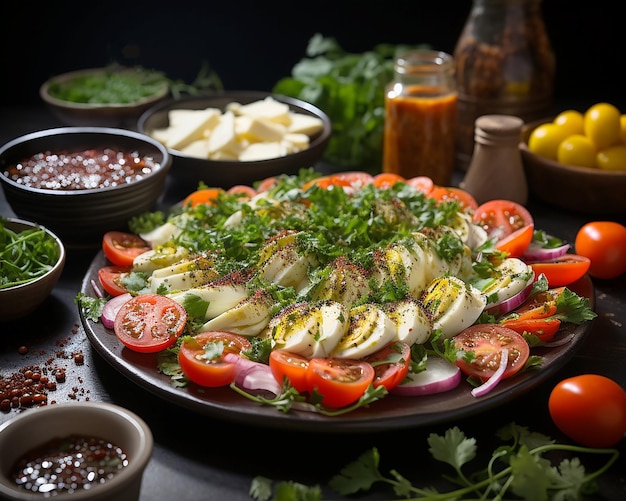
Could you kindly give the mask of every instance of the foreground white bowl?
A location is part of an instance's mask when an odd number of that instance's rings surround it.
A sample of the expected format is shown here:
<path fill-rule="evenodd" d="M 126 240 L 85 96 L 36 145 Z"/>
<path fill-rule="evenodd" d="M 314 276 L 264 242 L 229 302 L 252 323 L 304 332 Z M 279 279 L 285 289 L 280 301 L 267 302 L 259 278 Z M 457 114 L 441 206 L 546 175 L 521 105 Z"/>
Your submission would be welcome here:
<path fill-rule="evenodd" d="M 128 456 L 129 464 L 121 470 L 111 479 L 88 490 L 78 490 L 72 493 L 67 492 L 56 495 L 52 498 L 61 501 L 95 500 L 136 501 L 139 497 L 143 473 L 151 456 L 153 448 L 153 437 L 150 429 L 142 419 L 131 411 L 110 403 L 84 401 L 55 404 L 29 409 L 0 426 L 0 498 L 19 501 L 30 500 L 35 501 L 45 499 L 43 494 L 30 492 L 16 485 L 11 475 L 12 466 L 26 454 L 41 445 L 56 437 L 64 437 L 74 434 L 98 437 L 110 441 L 123 449 Z"/>

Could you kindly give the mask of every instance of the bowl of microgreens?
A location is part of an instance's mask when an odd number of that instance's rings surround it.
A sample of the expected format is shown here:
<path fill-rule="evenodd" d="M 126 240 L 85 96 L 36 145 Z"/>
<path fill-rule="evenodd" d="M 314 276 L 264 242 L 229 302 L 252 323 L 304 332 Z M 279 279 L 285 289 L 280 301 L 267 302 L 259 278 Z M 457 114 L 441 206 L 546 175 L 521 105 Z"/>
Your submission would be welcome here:
<path fill-rule="evenodd" d="M 59 280 L 65 264 L 66 253 L 63 243 L 52 231 L 36 223 L 20 219 L 0 217 L 0 322 L 7 322 L 21 318 L 36 310 L 46 300 Z"/>
<path fill-rule="evenodd" d="M 83 69 L 53 76 L 42 84 L 39 90 L 40 96 L 56 117 L 66 125 L 75 126 L 97 126 L 133 128 L 138 118 L 144 111 L 165 99 L 202 90 L 221 90 L 221 82 L 216 74 L 205 64 L 193 83 L 187 84 L 179 80 L 172 80 L 163 72 L 139 66 L 130 67 L 114 64 L 104 67 Z"/>

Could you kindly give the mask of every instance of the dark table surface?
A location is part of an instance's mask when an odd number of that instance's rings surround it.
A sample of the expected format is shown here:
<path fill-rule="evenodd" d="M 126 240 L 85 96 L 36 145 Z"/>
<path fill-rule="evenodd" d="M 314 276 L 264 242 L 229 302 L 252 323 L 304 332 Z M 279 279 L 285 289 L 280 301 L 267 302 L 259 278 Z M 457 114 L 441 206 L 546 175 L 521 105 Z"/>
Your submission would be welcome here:
<path fill-rule="evenodd" d="M 127 379 L 93 349 L 82 327 L 74 300 L 96 252 L 69 253 L 62 278 L 48 300 L 33 314 L 16 322 L 0 324 L 0 376 L 5 377 L 27 365 L 66 368 L 67 380 L 48 395 L 48 401 L 92 400 L 113 402 L 128 408 L 143 417 L 152 429 L 155 440 L 154 453 L 145 473 L 141 494 L 141 501 L 170 499 L 189 500 L 207 499 L 224 500 L 246 500 L 252 478 L 260 474 L 275 480 L 292 480 L 311 485 L 323 485 L 346 464 L 374 446 L 379 449 L 383 473 L 395 468 L 420 488 L 431 485 L 444 474 L 453 474 L 445 465 L 432 461 L 426 439 L 430 433 L 442 433 L 454 423 L 468 436 L 476 438 L 479 450 L 490 454 L 499 443 L 494 437 L 495 430 L 513 421 L 562 442 L 566 441 L 550 420 L 547 405 L 549 393 L 558 381 L 577 374 L 595 373 L 607 376 L 626 386 L 626 275 L 610 281 L 594 280 L 597 318 L 593 321 L 585 340 L 569 362 L 540 386 L 506 404 L 485 413 L 428 427 L 365 433 L 329 434 L 269 429 L 212 418 L 167 402 Z M 0 111 L 0 140 L 2 144 L 24 133 L 61 125 L 44 107 L 6 107 Z M 581 225 L 596 217 L 563 211 L 531 199 L 528 206 L 535 219 L 535 226 L 572 243 Z M 621 442 L 621 458 L 600 480 L 600 494 L 596 499 L 617 500 L 626 499 L 626 444 Z M 358 499 L 394 499 L 390 488 L 381 487 Z M 13 213 L 0 192 L 0 215 L 12 217 Z M 19 409 L 0 413 L 0 424 L 16 416 Z M 580 457 L 589 471 L 599 464 L 592 458 Z M 624 215 L 611 218 L 626 224 Z"/>

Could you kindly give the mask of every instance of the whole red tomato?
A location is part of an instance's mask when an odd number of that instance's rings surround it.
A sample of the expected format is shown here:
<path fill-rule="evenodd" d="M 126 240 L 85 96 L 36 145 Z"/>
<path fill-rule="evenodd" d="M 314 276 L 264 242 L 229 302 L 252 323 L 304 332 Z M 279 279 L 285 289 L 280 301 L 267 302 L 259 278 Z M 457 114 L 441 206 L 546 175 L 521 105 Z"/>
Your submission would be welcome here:
<path fill-rule="evenodd" d="M 576 442 L 586 447 L 601 448 L 613 447 L 623 439 L 626 432 L 626 393 L 618 383 L 607 377 L 595 374 L 585 374 L 561 380 L 553 389 L 549 398 L 549 412 L 554 423 L 563 433 Z"/>
<path fill-rule="evenodd" d="M 589 258 L 591 262 L 588 272 L 592 277 L 603 279 L 613 279 L 626 272 L 626 227 L 619 223 L 610 221 L 593 221 L 584 225 L 579 229 L 575 241 L 576 253 Z"/>

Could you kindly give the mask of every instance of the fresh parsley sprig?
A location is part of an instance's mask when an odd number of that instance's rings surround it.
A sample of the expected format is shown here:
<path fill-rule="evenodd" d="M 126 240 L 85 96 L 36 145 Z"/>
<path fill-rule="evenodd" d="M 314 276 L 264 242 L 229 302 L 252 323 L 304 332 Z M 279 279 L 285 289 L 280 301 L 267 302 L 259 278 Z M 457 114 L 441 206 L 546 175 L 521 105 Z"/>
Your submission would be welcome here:
<path fill-rule="evenodd" d="M 540 501 L 551 499 L 576 500 L 598 489 L 595 480 L 606 472 L 619 459 L 618 449 L 598 449 L 557 443 L 543 434 L 531 432 L 525 427 L 511 423 L 497 431 L 497 437 L 506 443 L 495 449 L 485 468 L 468 474 L 463 468 L 476 458 L 478 449 L 476 440 L 468 437 L 456 426 L 447 430 L 444 435 L 430 434 L 428 438 L 429 451 L 433 458 L 453 468 L 455 475 L 442 474 L 442 478 L 449 481 L 453 487 L 449 491 L 441 492 L 433 487 L 421 488 L 415 486 L 394 468 L 387 476 L 380 471 L 380 457 L 377 448 L 371 448 L 329 480 L 328 487 L 341 496 L 351 496 L 371 489 L 375 483 L 389 484 L 398 498 L 410 501 L 442 501 L 468 499 L 522 499 Z M 281 481 L 274 486 L 271 480 L 265 477 L 254 477 L 248 494 L 257 501 L 321 501 L 323 492 L 319 485 L 308 487 L 300 483 L 289 481 Z M 562 459 L 556 467 L 545 455 L 553 451 L 572 454 L 608 455 L 607 463 L 595 471 L 588 474 L 578 457 Z"/>

